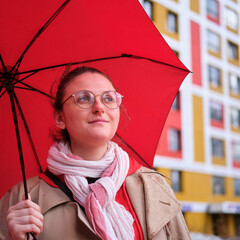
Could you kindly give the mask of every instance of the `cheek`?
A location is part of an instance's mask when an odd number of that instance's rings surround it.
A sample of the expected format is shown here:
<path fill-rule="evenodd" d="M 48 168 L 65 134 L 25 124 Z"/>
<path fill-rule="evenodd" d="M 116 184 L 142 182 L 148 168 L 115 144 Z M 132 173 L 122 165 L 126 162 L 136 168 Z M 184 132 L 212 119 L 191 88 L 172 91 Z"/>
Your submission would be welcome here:
<path fill-rule="evenodd" d="M 116 126 L 117 129 L 120 119 L 120 111 L 118 110 L 114 116 L 114 122 Z"/>

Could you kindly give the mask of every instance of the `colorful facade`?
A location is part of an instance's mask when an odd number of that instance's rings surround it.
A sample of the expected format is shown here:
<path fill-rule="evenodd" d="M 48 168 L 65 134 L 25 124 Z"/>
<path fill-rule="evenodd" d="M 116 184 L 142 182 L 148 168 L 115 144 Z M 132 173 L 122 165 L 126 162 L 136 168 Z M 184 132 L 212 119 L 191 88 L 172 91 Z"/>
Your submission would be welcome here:
<path fill-rule="evenodd" d="M 177 197 L 182 203 L 184 215 L 190 231 L 216 235 L 224 237 L 240 236 L 240 49 L 240 0 L 154 0 L 140 1 L 153 22 L 170 46 L 178 55 L 181 60 L 193 73 L 186 78 L 180 89 L 179 93 L 174 102 L 163 131 L 155 157 L 154 164 L 155 169 L 172 179 L 169 182 L 175 191 Z"/>

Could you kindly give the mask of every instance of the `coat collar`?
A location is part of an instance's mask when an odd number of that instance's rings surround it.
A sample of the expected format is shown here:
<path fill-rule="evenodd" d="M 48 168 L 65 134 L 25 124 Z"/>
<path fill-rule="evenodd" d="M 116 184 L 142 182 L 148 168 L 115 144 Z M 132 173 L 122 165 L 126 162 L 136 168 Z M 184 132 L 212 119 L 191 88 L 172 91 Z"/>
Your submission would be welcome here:
<path fill-rule="evenodd" d="M 37 186 L 31 189 L 30 193 L 34 202 L 38 203 L 41 208 L 42 213 L 44 214 L 49 210 L 58 205 L 70 202 L 73 204 L 77 205 L 76 208 L 78 211 L 77 213 L 79 218 L 91 231 L 95 233 L 88 220 L 86 216 L 81 209 L 77 204 L 77 203 L 71 201 L 71 199 L 60 189 L 56 187 L 50 185 L 44 181 L 40 180 Z"/>
<path fill-rule="evenodd" d="M 131 175 L 127 177 L 126 182 L 126 188 L 135 211 L 138 217 L 143 233 L 145 239 L 149 238 L 151 239 L 172 219 L 178 214 L 181 209 L 181 205 L 176 199 L 174 194 L 172 190 L 160 174 L 152 170 L 142 167 L 138 171 Z"/>
<path fill-rule="evenodd" d="M 172 190 L 161 175 L 154 171 L 147 168 L 142 167 L 134 173 L 126 178 L 126 189 L 143 231 L 144 239 L 153 238 L 170 220 L 174 218 L 181 209 L 181 205 L 176 199 Z M 31 191 L 31 195 L 36 197 L 37 202 L 41 207 L 43 214 L 53 207 L 64 203 L 71 202 L 68 196 L 64 194 L 61 190 L 50 185 L 43 181 L 40 181 L 38 189 L 34 188 Z M 87 227 L 93 230 L 82 210 L 78 206 L 78 217 L 85 223 Z"/>

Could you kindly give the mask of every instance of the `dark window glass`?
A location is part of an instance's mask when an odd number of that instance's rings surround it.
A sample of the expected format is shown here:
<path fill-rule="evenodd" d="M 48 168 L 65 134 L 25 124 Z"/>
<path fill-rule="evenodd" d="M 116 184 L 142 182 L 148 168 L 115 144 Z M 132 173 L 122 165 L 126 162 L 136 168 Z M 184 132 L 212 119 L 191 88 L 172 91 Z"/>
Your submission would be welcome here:
<path fill-rule="evenodd" d="M 236 94 L 236 95 L 240 94 L 240 77 L 234 74 L 229 74 L 230 85 L 230 89 L 231 93 Z"/>
<path fill-rule="evenodd" d="M 235 196 L 240 196 L 240 179 L 234 179 L 234 190 Z"/>
<path fill-rule="evenodd" d="M 182 190 L 182 173 L 179 171 L 173 170 L 171 173 L 172 187 L 175 192 L 181 192 Z"/>
<path fill-rule="evenodd" d="M 215 33 L 210 30 L 209 29 L 207 33 L 208 39 L 208 48 L 209 50 L 214 52 L 216 53 L 220 53 L 220 37 L 219 35 Z"/>
<path fill-rule="evenodd" d="M 222 104 L 212 101 L 210 103 L 210 113 L 211 119 L 216 121 L 221 122 L 223 121 L 223 109 L 222 111 L 223 107 Z"/>
<path fill-rule="evenodd" d="M 173 103 L 171 109 L 178 110 L 180 109 L 180 94 L 178 93 L 175 98 Z"/>
<path fill-rule="evenodd" d="M 236 108 L 231 108 L 231 126 L 234 128 L 240 128 L 240 110 Z"/>
<path fill-rule="evenodd" d="M 225 193 L 225 179 L 222 177 L 217 176 L 213 176 L 212 179 L 212 188 L 213 194 L 215 194 L 224 195 Z"/>
<path fill-rule="evenodd" d="M 220 80 L 221 78 L 220 69 L 212 66 L 210 64 L 208 67 L 209 81 L 212 87 L 213 87 L 217 88 L 221 86 L 221 80 Z"/>
<path fill-rule="evenodd" d="M 218 4 L 217 0 L 207 0 L 207 12 L 210 16 L 211 14 L 211 17 L 216 18 L 218 18 L 219 14 L 219 11 Z"/>
<path fill-rule="evenodd" d="M 213 157 L 218 157 L 223 158 L 224 156 L 224 145 L 223 140 L 212 138 L 211 138 L 212 154 Z"/>
<path fill-rule="evenodd" d="M 169 10 L 167 17 L 167 28 L 169 32 L 173 33 L 177 33 L 178 31 L 178 18 L 176 14 L 170 11 Z"/>
<path fill-rule="evenodd" d="M 232 42 L 228 41 L 228 57 L 233 60 L 238 60 L 238 45 Z"/>
<path fill-rule="evenodd" d="M 169 128 L 169 150 L 173 152 L 176 152 L 181 150 L 181 145 L 180 140 L 181 136 L 179 135 L 181 135 L 179 130 L 171 128 L 170 130 Z"/>

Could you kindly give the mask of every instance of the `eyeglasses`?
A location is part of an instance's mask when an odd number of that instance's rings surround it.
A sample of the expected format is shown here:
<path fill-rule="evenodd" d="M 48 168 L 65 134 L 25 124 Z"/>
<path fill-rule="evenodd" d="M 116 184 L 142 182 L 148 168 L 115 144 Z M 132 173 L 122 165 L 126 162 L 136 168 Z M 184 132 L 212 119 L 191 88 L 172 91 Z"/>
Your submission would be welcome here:
<path fill-rule="evenodd" d="M 81 90 L 68 97 L 62 104 L 62 105 L 68 100 L 72 97 L 74 98 L 74 101 L 77 106 L 83 109 L 88 109 L 94 106 L 94 105 L 96 101 L 96 97 L 99 96 L 101 101 L 107 108 L 111 109 L 115 109 L 119 107 L 120 107 L 122 100 L 123 96 L 119 93 L 115 91 L 107 91 L 105 92 L 101 95 L 95 95 L 91 92 L 87 90 Z"/>

